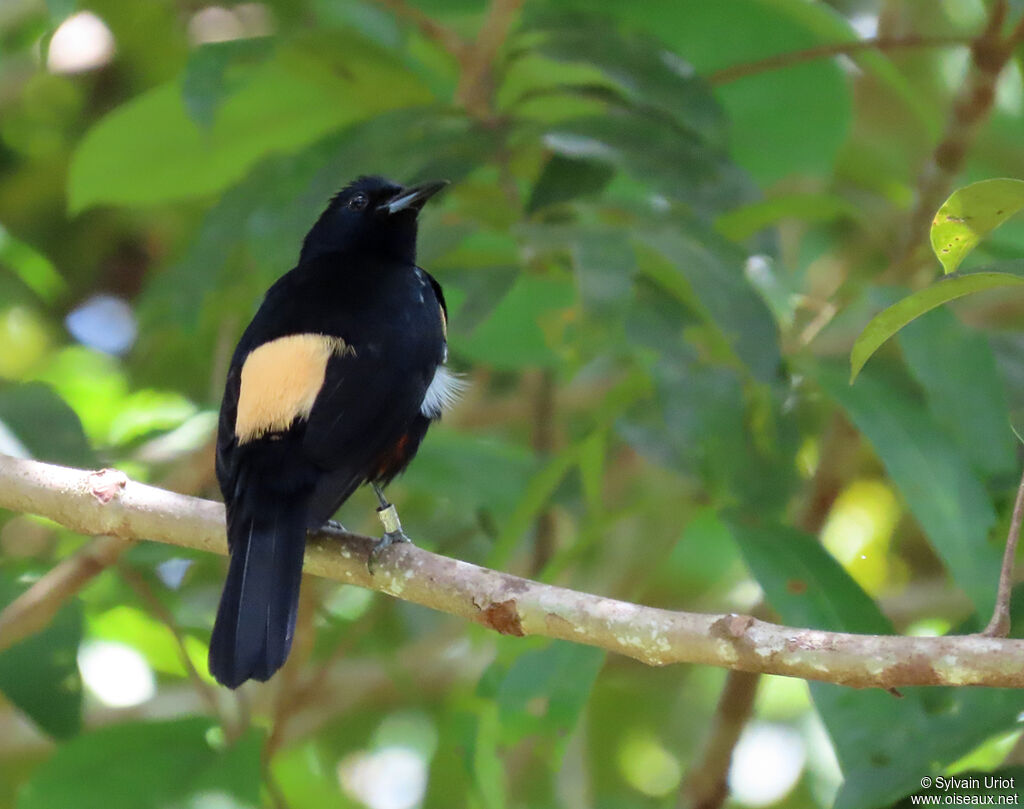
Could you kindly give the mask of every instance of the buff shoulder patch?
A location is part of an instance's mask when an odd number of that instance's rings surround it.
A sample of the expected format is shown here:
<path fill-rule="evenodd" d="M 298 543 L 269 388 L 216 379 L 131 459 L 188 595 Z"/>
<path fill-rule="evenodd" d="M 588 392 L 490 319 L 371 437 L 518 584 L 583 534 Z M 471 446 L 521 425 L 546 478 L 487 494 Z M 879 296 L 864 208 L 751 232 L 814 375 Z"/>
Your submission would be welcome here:
<path fill-rule="evenodd" d="M 319 334 L 299 334 L 282 337 L 261 345 L 248 354 L 242 366 L 235 430 L 239 443 L 243 444 L 267 433 L 286 430 L 296 418 L 308 418 L 324 381 L 328 361 L 335 355 L 354 354 L 354 350 L 340 338 Z"/>

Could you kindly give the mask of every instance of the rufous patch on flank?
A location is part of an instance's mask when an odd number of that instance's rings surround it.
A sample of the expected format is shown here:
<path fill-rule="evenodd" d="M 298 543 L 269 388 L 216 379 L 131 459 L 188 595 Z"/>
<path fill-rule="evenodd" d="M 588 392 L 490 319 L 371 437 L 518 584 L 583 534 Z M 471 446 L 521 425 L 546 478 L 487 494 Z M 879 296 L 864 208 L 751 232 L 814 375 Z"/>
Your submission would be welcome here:
<path fill-rule="evenodd" d="M 401 469 L 406 464 L 406 452 L 409 439 L 409 434 L 405 433 L 381 455 L 377 465 L 377 473 L 379 477 L 390 477 L 389 472 L 393 469 Z"/>
<path fill-rule="evenodd" d="M 308 418 L 324 380 L 328 361 L 333 355 L 354 354 L 354 350 L 340 338 L 321 334 L 298 334 L 282 337 L 259 346 L 247 355 L 242 367 L 235 430 L 238 441 L 242 444 L 268 433 L 287 429 L 296 418 Z"/>

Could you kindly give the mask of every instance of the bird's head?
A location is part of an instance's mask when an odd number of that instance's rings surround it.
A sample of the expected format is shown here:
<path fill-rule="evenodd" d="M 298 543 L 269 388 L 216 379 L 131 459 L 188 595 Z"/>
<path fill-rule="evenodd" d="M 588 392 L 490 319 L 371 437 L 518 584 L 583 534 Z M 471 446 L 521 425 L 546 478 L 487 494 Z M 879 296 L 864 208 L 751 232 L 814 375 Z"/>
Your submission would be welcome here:
<path fill-rule="evenodd" d="M 411 262 L 415 257 L 417 215 L 427 200 L 447 185 L 447 181 L 432 182 L 408 187 L 404 187 L 379 176 L 363 176 L 351 183 L 336 195 L 305 238 L 299 262 L 305 262 L 324 254 L 351 249 L 370 248 L 383 251 Z"/>

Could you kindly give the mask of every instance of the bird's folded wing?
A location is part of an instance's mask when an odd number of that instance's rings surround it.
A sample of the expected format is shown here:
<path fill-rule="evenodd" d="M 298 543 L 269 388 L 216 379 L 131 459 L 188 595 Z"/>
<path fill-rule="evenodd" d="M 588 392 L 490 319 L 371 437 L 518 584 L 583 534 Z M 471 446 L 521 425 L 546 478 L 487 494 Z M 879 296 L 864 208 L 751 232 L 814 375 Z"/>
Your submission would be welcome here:
<path fill-rule="evenodd" d="M 332 357 L 327 366 L 323 384 L 309 415 L 303 446 L 308 457 L 328 474 L 318 485 L 311 511 L 311 523 L 322 523 L 361 483 L 372 477 L 377 462 L 402 435 L 416 417 L 426 389 L 422 374 L 411 371 L 403 362 L 387 362 L 369 352 L 362 354 L 356 351 Z"/>

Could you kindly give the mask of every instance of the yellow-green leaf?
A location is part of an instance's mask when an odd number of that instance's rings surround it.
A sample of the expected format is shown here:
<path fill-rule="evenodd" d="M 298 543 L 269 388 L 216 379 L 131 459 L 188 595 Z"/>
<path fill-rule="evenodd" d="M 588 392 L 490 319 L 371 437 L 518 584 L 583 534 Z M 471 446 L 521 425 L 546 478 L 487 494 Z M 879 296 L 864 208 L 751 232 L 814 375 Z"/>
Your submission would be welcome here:
<path fill-rule="evenodd" d="M 952 273 L 985 236 L 1024 207 L 1024 180 L 997 178 L 974 183 L 957 190 L 947 199 L 934 218 L 931 229 L 931 244 L 946 273 Z"/>
<path fill-rule="evenodd" d="M 138 206 L 213 194 L 238 181 L 258 160 L 273 152 L 293 152 L 351 123 L 384 111 L 429 102 L 429 90 L 412 72 L 357 39 L 335 44 L 360 70 L 325 70 L 313 57 L 315 43 L 305 50 L 294 44 L 266 63 L 246 67 L 245 81 L 223 99 L 210 126 L 205 128 L 190 119 L 179 82 L 174 81 L 155 87 L 113 110 L 86 133 L 71 160 L 68 188 L 70 209 L 74 214 L 98 204 Z"/>
<path fill-rule="evenodd" d="M 947 302 L 974 292 L 1005 286 L 1024 284 L 1024 278 L 1007 273 L 991 272 L 980 272 L 946 279 L 910 295 L 876 315 L 867 325 L 857 339 L 851 352 L 851 384 L 857 376 L 869 358 L 890 338 L 915 318 Z"/>

